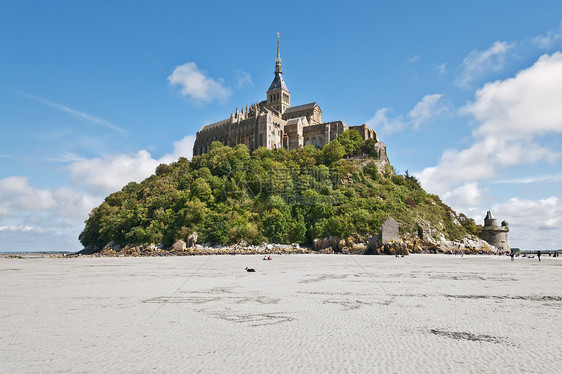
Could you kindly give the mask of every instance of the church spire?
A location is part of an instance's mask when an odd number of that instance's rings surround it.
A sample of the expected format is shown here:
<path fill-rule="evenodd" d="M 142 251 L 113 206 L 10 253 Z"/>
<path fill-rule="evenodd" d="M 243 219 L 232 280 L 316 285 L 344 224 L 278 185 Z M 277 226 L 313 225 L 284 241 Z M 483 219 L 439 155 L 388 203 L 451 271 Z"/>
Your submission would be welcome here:
<path fill-rule="evenodd" d="M 278 41 L 277 48 L 277 55 L 275 67 L 275 73 L 281 73 L 282 75 L 282 70 L 280 54 L 279 41 L 279 33 L 277 32 Z"/>

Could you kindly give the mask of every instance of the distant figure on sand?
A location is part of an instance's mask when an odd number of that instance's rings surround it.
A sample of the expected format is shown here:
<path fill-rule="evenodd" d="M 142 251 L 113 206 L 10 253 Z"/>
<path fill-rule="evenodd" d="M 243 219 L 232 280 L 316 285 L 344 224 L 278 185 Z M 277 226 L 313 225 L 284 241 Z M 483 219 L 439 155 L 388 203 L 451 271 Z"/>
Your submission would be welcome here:
<path fill-rule="evenodd" d="M 246 267 L 245 270 L 248 272 L 256 272 L 255 269 Z"/>
<path fill-rule="evenodd" d="M 512 249 L 510 253 L 511 261 L 515 261 L 514 260 L 515 253 Z"/>
<path fill-rule="evenodd" d="M 541 260 L 541 253 L 540 249 L 537 253 L 537 256 L 540 263 Z"/>

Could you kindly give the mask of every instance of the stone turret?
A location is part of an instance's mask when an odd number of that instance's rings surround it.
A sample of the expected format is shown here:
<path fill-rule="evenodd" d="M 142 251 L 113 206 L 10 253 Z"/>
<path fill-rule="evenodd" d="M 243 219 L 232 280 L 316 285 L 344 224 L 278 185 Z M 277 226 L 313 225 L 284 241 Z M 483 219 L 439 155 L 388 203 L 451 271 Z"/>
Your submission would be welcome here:
<path fill-rule="evenodd" d="M 482 230 L 482 239 L 499 249 L 505 251 L 509 251 L 510 249 L 508 238 L 509 227 L 507 221 L 502 221 L 501 226 L 498 225 L 497 220 L 494 216 L 491 211 L 488 211 L 486 216 L 484 219 L 484 226 Z"/>

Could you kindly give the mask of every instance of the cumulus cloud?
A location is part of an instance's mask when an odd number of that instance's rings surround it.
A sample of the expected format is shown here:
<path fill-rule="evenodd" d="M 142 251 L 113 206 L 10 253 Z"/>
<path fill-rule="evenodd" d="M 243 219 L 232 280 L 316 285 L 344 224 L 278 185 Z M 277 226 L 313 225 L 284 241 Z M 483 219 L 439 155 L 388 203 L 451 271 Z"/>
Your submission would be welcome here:
<path fill-rule="evenodd" d="M 456 82 L 460 87 L 469 88 L 474 80 L 477 79 L 487 72 L 494 72 L 501 71 L 504 65 L 506 56 L 509 50 L 515 45 L 504 42 L 496 41 L 491 47 L 483 51 L 475 50 L 471 51 L 463 61 L 461 65 L 462 72 L 457 79 Z"/>
<path fill-rule="evenodd" d="M 19 176 L 13 176 L 0 180 L 0 216 L 7 217 L 11 217 L 19 215 L 23 212 L 31 213 L 52 212 L 59 218 L 67 218 L 72 219 L 85 216 L 92 209 L 95 199 L 93 196 L 80 192 L 70 187 L 66 187 L 55 189 L 38 189 L 29 185 L 28 178 Z"/>
<path fill-rule="evenodd" d="M 520 72 L 513 78 L 487 84 L 476 92 L 474 101 L 463 108 L 464 112 L 473 115 L 482 125 L 477 129 L 477 134 L 484 136 L 490 135 L 516 137 L 546 134 L 552 132 L 562 132 L 562 73 L 562 53 L 558 52 L 553 55 L 542 55 L 534 65 Z"/>
<path fill-rule="evenodd" d="M 232 93 L 230 89 L 224 86 L 224 82 L 220 79 L 216 80 L 209 77 L 206 71 L 200 70 L 194 62 L 188 62 L 175 68 L 172 74 L 168 78 L 169 85 L 178 86 L 181 88 L 183 94 L 192 97 L 192 98 L 210 102 L 215 100 L 222 101 L 226 100 Z"/>
<path fill-rule="evenodd" d="M 532 164 L 543 160 L 554 162 L 560 155 L 559 151 L 550 149 L 538 144 L 536 138 L 540 135 L 562 133 L 562 53 L 541 56 L 534 65 L 520 72 L 513 78 L 487 84 L 476 92 L 474 100 L 461 109 L 462 113 L 472 115 L 479 125 L 473 132 L 472 145 L 463 150 L 449 149 L 445 150 L 438 165 L 424 169 L 418 176 L 424 187 L 435 193 L 443 194 L 459 184 L 496 177 L 498 168 L 522 164 Z"/>
<path fill-rule="evenodd" d="M 461 109 L 461 113 L 469 115 L 475 119 L 477 124 L 472 134 L 472 144 L 464 149 L 448 149 L 444 151 L 439 163 L 416 174 L 424 187 L 429 191 L 441 195 L 444 201 L 456 209 L 467 213 L 481 223 L 483 213 L 478 211 L 478 207 L 484 205 L 487 197 L 479 185 L 479 181 L 489 181 L 496 177 L 503 167 L 541 162 L 553 162 L 561 156 L 559 149 L 550 149 L 541 142 L 544 135 L 554 135 L 562 133 L 562 111 L 560 107 L 562 100 L 562 53 L 541 56 L 532 66 L 519 72 L 515 77 L 487 84 L 475 93 L 474 100 Z M 558 196 L 535 200 L 514 198 L 492 207 L 496 215 L 513 223 L 510 238 L 511 245 L 526 248 L 555 248 L 562 239 L 558 229 L 562 221 L 562 205 Z M 497 183 L 536 183 L 559 180 L 558 176 L 535 177 L 531 175 L 511 181 L 497 181 Z"/>
<path fill-rule="evenodd" d="M 142 150 L 135 153 L 115 155 L 90 159 L 83 159 L 74 155 L 64 158 L 66 162 L 76 160 L 67 165 L 73 185 L 60 188 L 48 189 L 36 188 L 30 185 L 28 178 L 19 176 L 12 176 L 0 180 L 0 250 L 43 250 L 47 249 L 66 250 L 75 250 L 79 248 L 78 235 L 90 211 L 102 202 L 105 196 L 120 189 L 131 181 L 139 182 L 152 174 L 160 163 L 168 163 L 176 161 L 180 157 L 191 158 L 195 136 L 190 135 L 173 143 L 173 150 L 159 159 L 153 158 L 149 152 Z M 50 249 L 44 246 L 45 241 L 51 244 Z M 5 247 L 10 244 L 13 248 Z"/>
<path fill-rule="evenodd" d="M 483 194 L 477 182 L 468 182 L 450 191 L 448 191 L 441 197 L 446 201 L 457 209 L 463 212 L 470 214 L 472 209 L 482 203 Z"/>
<path fill-rule="evenodd" d="M 510 242 L 511 246 L 520 247 L 530 249 L 555 249 L 560 248 L 560 243 L 562 239 L 559 228 L 562 226 L 562 201 L 557 197 L 554 196 L 536 200 L 526 199 L 512 198 L 505 202 L 494 206 L 494 212 L 497 217 L 501 217 L 509 222 L 511 230 L 510 235 Z"/>
<path fill-rule="evenodd" d="M 191 160 L 193 153 L 193 148 L 196 136 L 192 135 L 189 135 L 178 141 L 174 141 L 173 146 L 173 150 L 171 154 L 167 154 L 157 161 L 160 163 L 169 163 L 174 162 L 180 157 L 184 157 Z"/>
<path fill-rule="evenodd" d="M 406 119 L 402 114 L 391 118 L 392 108 L 380 108 L 375 114 L 367 123 L 371 128 L 379 129 L 388 134 L 396 132 L 400 132 L 410 128 L 418 130 L 421 125 L 438 116 L 446 112 L 447 110 L 446 106 L 441 103 L 442 94 L 431 94 L 426 96 L 420 100 L 408 114 Z"/>
<path fill-rule="evenodd" d="M 51 189 L 41 189 L 32 187 L 26 177 L 13 176 L 0 180 L 0 250 L 43 250 L 47 249 L 68 250 L 75 250 L 79 248 L 77 239 L 78 233 L 92 208 L 101 202 L 101 198 L 94 196 L 71 187 L 67 187 Z M 48 249 L 46 245 L 53 245 Z"/>
<path fill-rule="evenodd" d="M 90 159 L 73 163 L 68 166 L 73 183 L 86 187 L 89 190 L 96 194 L 103 194 L 118 191 L 127 183 L 133 181 L 139 182 L 146 177 L 153 173 L 158 163 L 145 149 L 132 154 L 126 154 L 114 155 L 102 158 L 98 158 Z"/>
<path fill-rule="evenodd" d="M 180 157 L 185 157 L 191 160 L 195 136 L 189 135 L 178 141 L 175 141 L 173 151 L 159 159 L 153 158 L 151 154 L 145 150 L 141 150 L 135 153 L 129 154 L 121 154 L 78 161 L 70 164 L 68 167 L 71 178 L 74 184 L 83 186 L 96 195 L 103 195 L 120 190 L 123 186 L 132 181 L 139 182 L 153 174 L 157 166 L 162 163 L 170 163 L 175 161 Z"/>
<path fill-rule="evenodd" d="M 30 211 L 39 211 L 52 208 L 56 203 L 50 191 L 34 189 L 28 185 L 28 179 L 24 177 L 13 176 L 0 180 L 0 215 L 12 215 L 21 210 Z"/>

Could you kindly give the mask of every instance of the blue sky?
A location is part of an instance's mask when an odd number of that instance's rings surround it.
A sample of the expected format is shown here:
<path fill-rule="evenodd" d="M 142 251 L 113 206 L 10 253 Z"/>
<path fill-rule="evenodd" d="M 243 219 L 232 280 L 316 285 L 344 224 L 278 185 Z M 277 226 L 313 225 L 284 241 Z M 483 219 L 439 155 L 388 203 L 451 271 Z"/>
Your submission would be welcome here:
<path fill-rule="evenodd" d="M 499 219 L 511 222 L 510 245 L 525 248 L 562 248 L 562 3 L 558 1 L 476 1 L 466 2 L 434 1 L 355 2 L 285 1 L 281 3 L 209 1 L 201 2 L 96 1 L 3 1 L 0 5 L 0 132 L 0 250 L 80 250 L 77 237 L 90 210 L 107 195 L 132 180 L 140 181 L 152 173 L 160 162 L 170 162 L 181 156 L 190 157 L 195 133 L 204 125 L 228 117 L 234 109 L 263 99 L 273 77 L 276 48 L 276 31 L 280 33 L 284 78 L 291 92 L 293 105 L 315 101 L 322 107 L 324 120 L 343 120 L 352 125 L 366 123 L 376 130 L 381 140 L 387 144 L 390 161 L 399 172 L 415 173 L 429 192 L 436 193 L 450 206 L 482 222 L 486 210 L 491 208 Z"/>

